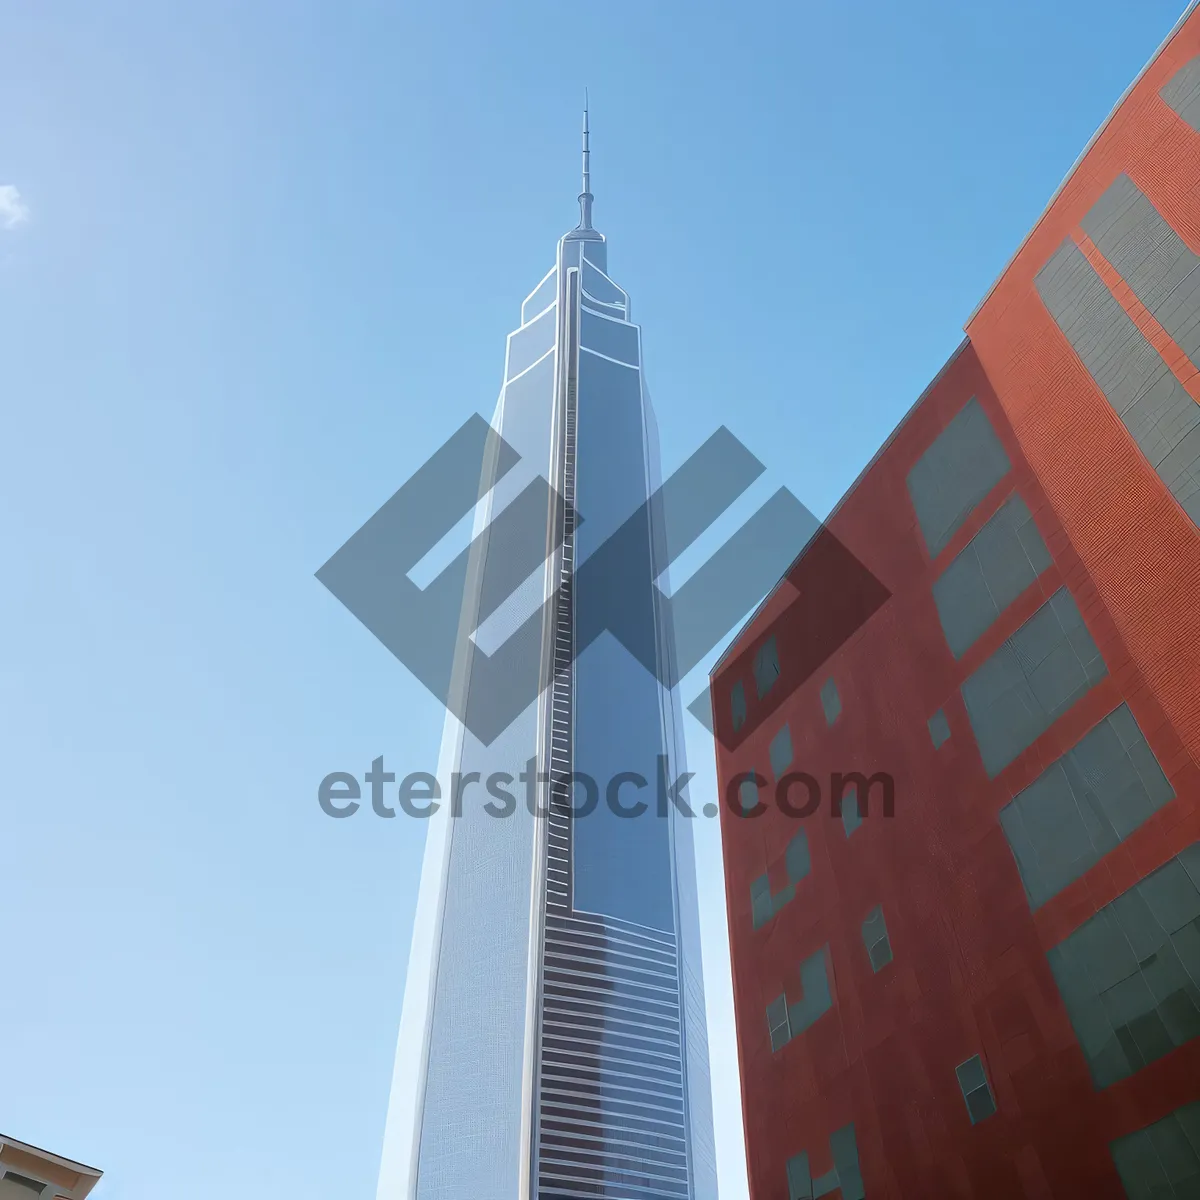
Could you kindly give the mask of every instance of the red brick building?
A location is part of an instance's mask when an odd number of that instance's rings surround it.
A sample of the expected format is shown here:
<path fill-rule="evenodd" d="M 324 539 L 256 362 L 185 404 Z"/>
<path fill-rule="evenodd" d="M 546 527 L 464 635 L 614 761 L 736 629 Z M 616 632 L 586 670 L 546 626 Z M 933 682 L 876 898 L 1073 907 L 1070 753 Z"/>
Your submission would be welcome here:
<path fill-rule="evenodd" d="M 1105 124 L 966 328 L 966 339 L 712 673 L 721 790 L 763 803 L 752 818 L 721 810 L 749 1173 L 753 1200 L 1030 1197 L 1200 1197 L 1200 11 L 1190 11 Z M 837 818 L 830 813 L 832 774 L 862 772 Z M 819 814 L 800 821 L 779 808 L 802 804 L 816 785 L 824 794 Z M 894 815 L 883 815 L 884 781 L 866 782 L 877 771 L 894 781 Z"/>

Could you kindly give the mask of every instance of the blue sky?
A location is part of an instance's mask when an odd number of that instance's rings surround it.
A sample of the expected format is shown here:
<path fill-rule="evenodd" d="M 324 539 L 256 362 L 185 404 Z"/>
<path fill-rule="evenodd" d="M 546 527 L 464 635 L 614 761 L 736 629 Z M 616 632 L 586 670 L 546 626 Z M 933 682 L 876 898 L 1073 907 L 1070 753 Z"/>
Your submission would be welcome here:
<path fill-rule="evenodd" d="M 362 773 L 380 753 L 394 770 L 434 769 L 442 713 L 313 577 L 313 572 L 472 411 L 491 412 L 518 303 L 551 264 L 556 238 L 575 222 L 580 95 L 591 89 L 596 223 L 610 237 L 609 263 L 641 322 L 668 470 L 723 422 L 765 461 L 766 492 L 783 483 L 819 513 L 836 500 L 959 341 L 961 326 L 1098 124 L 1177 18 L 1183 0 L 958 3 L 559 4 L 241 2 L 92 4 L 8 5 L 0 48 L 0 172 L 0 190 L 0 391 L 3 422 L 0 715 L 4 732 L 0 1130 L 106 1169 L 96 1200 L 196 1200 L 219 1192 L 303 1200 L 373 1196 L 424 830 L 414 821 L 328 820 L 316 805 L 317 783 L 331 770 Z M 698 829 L 723 1197 L 745 1193 L 716 822 Z M 710 749 L 693 739 L 694 797 L 711 789 Z"/>

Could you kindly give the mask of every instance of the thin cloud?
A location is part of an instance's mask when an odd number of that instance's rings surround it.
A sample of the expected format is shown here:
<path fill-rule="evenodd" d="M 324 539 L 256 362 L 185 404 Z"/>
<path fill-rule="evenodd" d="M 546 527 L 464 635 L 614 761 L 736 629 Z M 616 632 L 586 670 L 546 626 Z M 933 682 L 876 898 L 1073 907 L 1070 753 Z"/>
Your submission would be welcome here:
<path fill-rule="evenodd" d="M 0 226 L 7 230 L 13 229 L 25 222 L 29 216 L 29 209 L 22 199 L 16 186 L 11 185 L 0 185 Z"/>

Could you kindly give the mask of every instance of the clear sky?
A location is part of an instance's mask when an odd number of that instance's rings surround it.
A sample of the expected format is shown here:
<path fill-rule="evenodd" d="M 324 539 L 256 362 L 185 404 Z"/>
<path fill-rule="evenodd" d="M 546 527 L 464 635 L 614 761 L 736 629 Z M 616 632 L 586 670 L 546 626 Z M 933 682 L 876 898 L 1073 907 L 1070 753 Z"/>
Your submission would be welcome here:
<path fill-rule="evenodd" d="M 96 1200 L 197 1200 L 220 1194 L 296 1200 L 373 1197 L 424 830 L 412 819 L 331 821 L 317 808 L 316 785 L 330 771 L 364 772 L 378 754 L 396 771 L 434 769 L 442 715 L 435 703 L 313 578 L 313 572 L 472 411 L 492 412 L 507 334 L 576 214 L 579 106 L 590 88 L 596 225 L 609 235 L 611 273 L 633 296 L 669 470 L 723 422 L 769 467 L 759 499 L 783 483 L 819 514 L 829 509 L 961 339 L 961 326 L 1101 120 L 1177 18 L 1184 0 L 1045 0 L 595 4 L 239 0 L 16 3 L 5 4 L 0 32 L 0 404 L 3 419 L 0 725 L 5 764 L 0 835 L 0 1130 L 106 1169 Z M 697 823 L 719 1148 L 724 1200 L 745 1198 L 717 823 Z M 694 798 L 711 794 L 711 750 L 693 737 Z"/>

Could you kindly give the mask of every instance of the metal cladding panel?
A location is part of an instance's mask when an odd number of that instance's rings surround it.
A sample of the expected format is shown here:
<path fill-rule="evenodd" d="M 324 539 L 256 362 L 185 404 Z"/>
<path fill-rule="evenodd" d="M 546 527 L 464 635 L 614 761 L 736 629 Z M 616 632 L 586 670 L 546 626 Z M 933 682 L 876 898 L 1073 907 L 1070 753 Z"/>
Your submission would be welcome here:
<path fill-rule="evenodd" d="M 582 273 L 582 286 L 585 298 L 598 301 L 606 305 L 626 307 L 628 298 L 624 291 L 620 288 L 599 269 L 585 260 Z"/>
<path fill-rule="evenodd" d="M 1200 523 L 1200 407 L 1170 367 L 1108 288 L 1077 245 L 1066 241 L 1037 277 L 1039 294 L 1079 357 L 1128 430 L 1136 444 L 1193 522 Z"/>
<path fill-rule="evenodd" d="M 557 268 L 553 268 L 526 300 L 522 305 L 521 318 L 523 324 L 529 322 L 556 300 L 558 288 Z"/>
<path fill-rule="evenodd" d="M 1200 257 L 1193 253 L 1127 174 L 1122 174 L 1105 192 L 1081 222 L 1084 231 L 1128 285 L 1139 300 L 1194 364 L 1200 367 Z"/>
<path fill-rule="evenodd" d="M 624 364 L 638 367 L 640 359 L 640 341 L 638 328 L 616 318 L 591 312 L 585 309 L 583 313 L 582 324 L 583 345 L 593 351 Z"/>
<path fill-rule="evenodd" d="M 554 348 L 556 336 L 557 314 L 554 308 L 549 308 L 509 337 L 507 380 L 513 380 Z"/>
<path fill-rule="evenodd" d="M 1169 81 L 1161 89 L 1160 94 L 1164 102 L 1195 130 L 1200 131 L 1200 55 L 1191 59 L 1175 73 Z"/>

